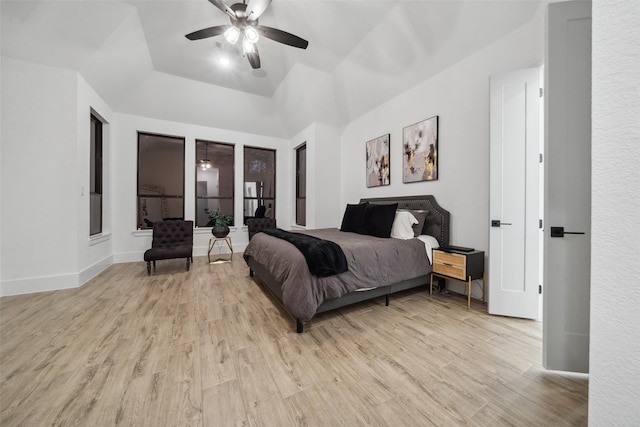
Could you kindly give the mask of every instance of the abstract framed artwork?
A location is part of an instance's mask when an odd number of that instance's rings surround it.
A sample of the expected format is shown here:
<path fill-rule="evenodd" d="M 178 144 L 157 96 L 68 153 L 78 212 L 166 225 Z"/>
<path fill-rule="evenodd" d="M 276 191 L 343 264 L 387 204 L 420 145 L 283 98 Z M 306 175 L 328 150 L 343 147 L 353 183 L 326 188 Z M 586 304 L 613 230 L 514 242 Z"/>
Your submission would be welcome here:
<path fill-rule="evenodd" d="M 389 164 L 390 144 L 390 134 L 387 134 L 366 142 L 366 177 L 367 187 L 374 187 L 390 185 L 390 168 Z"/>
<path fill-rule="evenodd" d="M 438 115 L 430 118 L 404 128 L 403 133 L 403 183 L 407 183 L 438 180 Z"/>

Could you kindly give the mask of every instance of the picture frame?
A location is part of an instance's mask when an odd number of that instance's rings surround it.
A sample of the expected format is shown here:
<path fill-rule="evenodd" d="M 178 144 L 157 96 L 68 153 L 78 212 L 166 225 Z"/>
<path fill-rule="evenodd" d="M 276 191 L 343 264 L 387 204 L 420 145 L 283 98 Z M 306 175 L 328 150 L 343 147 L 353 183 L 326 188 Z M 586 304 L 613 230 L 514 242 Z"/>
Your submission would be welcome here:
<path fill-rule="evenodd" d="M 403 183 L 433 181 L 438 179 L 438 136 L 439 116 L 434 116 L 422 121 L 403 128 L 403 141 L 402 145 L 403 153 Z"/>
<path fill-rule="evenodd" d="M 366 183 L 368 188 L 372 187 L 385 186 L 390 185 L 390 166 L 389 162 L 390 152 L 390 134 L 386 134 L 366 142 Z"/>

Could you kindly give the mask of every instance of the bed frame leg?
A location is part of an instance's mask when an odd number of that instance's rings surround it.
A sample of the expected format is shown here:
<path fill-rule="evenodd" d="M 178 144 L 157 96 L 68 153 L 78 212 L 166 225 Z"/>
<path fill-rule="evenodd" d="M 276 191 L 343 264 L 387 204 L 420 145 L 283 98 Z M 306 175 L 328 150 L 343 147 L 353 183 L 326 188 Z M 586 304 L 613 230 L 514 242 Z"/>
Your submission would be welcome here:
<path fill-rule="evenodd" d="M 386 294 L 385 297 L 385 306 L 389 306 L 390 301 L 390 297 L 389 294 Z"/>
<path fill-rule="evenodd" d="M 303 333 L 304 327 L 302 322 L 298 319 L 296 319 L 296 332 L 299 333 Z"/>
<path fill-rule="evenodd" d="M 249 272 L 249 276 L 252 277 L 254 277 L 254 271 L 250 268 Z"/>

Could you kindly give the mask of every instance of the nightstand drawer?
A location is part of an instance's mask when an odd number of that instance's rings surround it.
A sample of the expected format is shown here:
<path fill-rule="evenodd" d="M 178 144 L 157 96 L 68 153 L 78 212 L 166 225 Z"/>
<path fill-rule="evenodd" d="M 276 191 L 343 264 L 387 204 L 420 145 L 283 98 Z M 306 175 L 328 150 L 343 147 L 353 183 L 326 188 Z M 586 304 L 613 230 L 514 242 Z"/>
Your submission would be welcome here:
<path fill-rule="evenodd" d="M 452 253 L 448 253 L 436 250 L 433 253 L 433 262 L 435 268 L 435 264 L 444 264 L 461 268 L 463 271 L 463 277 L 466 264 L 466 256 L 458 254 Z"/>
<path fill-rule="evenodd" d="M 465 270 L 466 270 L 464 266 L 457 266 L 434 262 L 433 267 L 433 272 L 442 274 L 465 281 L 468 279 L 465 276 Z"/>

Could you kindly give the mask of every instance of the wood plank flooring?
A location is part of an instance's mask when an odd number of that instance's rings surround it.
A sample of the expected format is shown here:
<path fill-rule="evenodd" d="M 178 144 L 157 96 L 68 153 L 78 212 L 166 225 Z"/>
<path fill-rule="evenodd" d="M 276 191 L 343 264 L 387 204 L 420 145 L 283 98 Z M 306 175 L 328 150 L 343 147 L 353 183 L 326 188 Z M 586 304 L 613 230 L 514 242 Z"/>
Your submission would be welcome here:
<path fill-rule="evenodd" d="M 147 277 L 145 263 L 116 264 L 79 289 L 0 298 L 0 426 L 108 426 L 112 425 L 177 426 L 574 426 L 587 425 L 588 381 L 583 377 L 564 376 L 541 369 L 541 323 L 531 321 L 489 316 L 481 303 L 475 300 L 467 311 L 465 297 L 454 295 L 429 295 L 425 288 L 392 296 L 390 307 L 384 307 L 384 298 L 323 314 L 307 325 L 303 334 L 295 334 L 293 321 L 250 276 L 241 255 L 236 255 L 232 263 L 209 265 L 205 257 L 196 258 L 189 273 L 181 260 L 158 262 L 155 274 Z"/>

